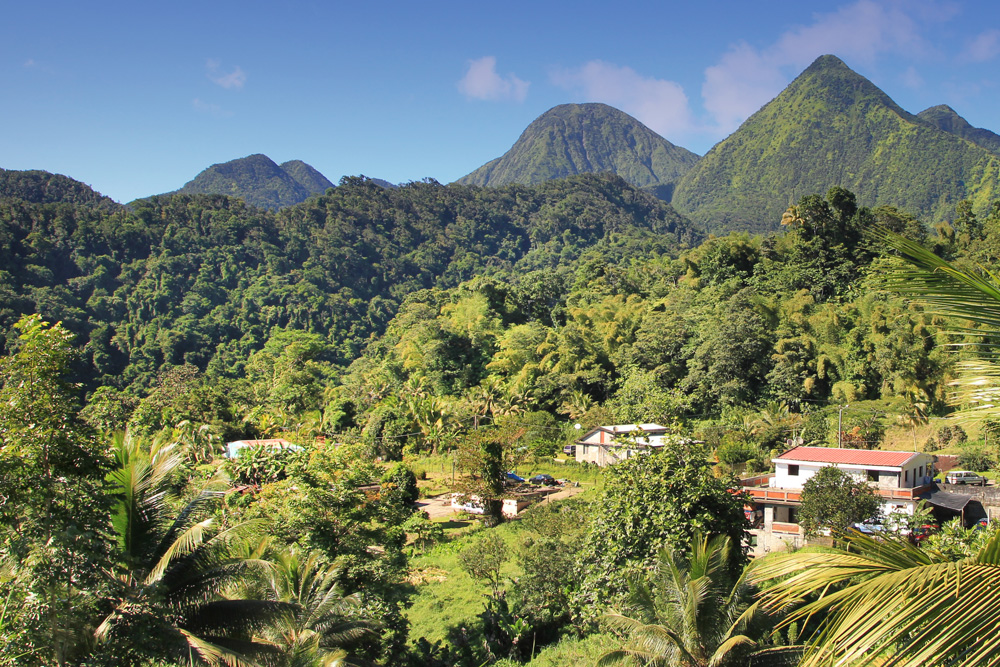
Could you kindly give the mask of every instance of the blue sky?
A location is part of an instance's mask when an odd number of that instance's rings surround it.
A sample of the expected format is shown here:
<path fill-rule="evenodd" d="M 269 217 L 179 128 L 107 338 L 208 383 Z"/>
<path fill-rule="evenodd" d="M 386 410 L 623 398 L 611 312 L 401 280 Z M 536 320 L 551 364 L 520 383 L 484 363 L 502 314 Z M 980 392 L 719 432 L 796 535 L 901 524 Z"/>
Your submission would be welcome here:
<path fill-rule="evenodd" d="M 6 2 L 0 26 L 0 168 L 41 169 L 68 175 L 121 202 L 178 188 L 209 165 L 260 152 L 279 162 L 301 158 L 335 182 L 343 175 L 363 174 L 399 183 L 429 177 L 449 183 L 505 152 L 529 123 L 554 105 L 569 102 L 606 102 L 631 114 L 671 141 L 702 155 L 775 95 L 817 56 L 833 52 L 913 113 L 946 102 L 974 125 L 1000 132 L 1000 7 L 994 1 L 866 0 L 839 3 L 767 2 L 539 2 L 262 2 Z"/>

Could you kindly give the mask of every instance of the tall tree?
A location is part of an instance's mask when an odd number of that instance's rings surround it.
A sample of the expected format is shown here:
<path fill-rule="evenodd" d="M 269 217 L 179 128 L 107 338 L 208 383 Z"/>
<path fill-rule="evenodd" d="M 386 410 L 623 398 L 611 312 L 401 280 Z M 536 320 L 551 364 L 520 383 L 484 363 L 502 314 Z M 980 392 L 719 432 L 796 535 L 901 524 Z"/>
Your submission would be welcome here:
<path fill-rule="evenodd" d="M 17 664 L 67 664 L 84 645 L 88 626 L 85 616 L 91 612 L 100 583 L 96 575 L 105 557 L 102 525 L 106 504 L 100 491 L 107 462 L 87 427 L 78 420 L 73 386 L 67 378 L 74 356 L 70 333 L 59 324 L 50 325 L 35 314 L 21 319 L 15 326 L 18 335 L 16 353 L 0 360 L 0 554 L 20 562 L 19 576 L 11 585 L 24 607 L 22 617 L 30 623 L 21 636 L 30 638 L 30 652 L 21 656 Z M 16 642 L 0 641 L 0 658 L 7 650 L 20 653 L 27 649 Z"/>
<path fill-rule="evenodd" d="M 591 530 L 586 540 L 580 561 L 590 564 L 576 601 L 577 607 L 587 615 L 594 613 L 596 604 L 612 601 L 627 591 L 629 578 L 653 564 L 662 549 L 672 553 L 683 553 L 689 548 L 697 533 L 729 536 L 732 549 L 739 551 L 728 562 L 737 572 L 743 565 L 743 548 L 748 524 L 743 511 L 744 498 L 735 491 L 738 484 L 734 478 L 717 477 L 712 470 L 713 464 L 703 446 L 679 438 L 658 451 L 629 459 L 611 466 L 606 473 L 604 490 L 595 510 Z"/>
<path fill-rule="evenodd" d="M 96 635 L 103 646 L 101 657 L 131 663 L 152 659 L 177 659 L 235 666 L 247 664 L 247 657 L 273 652 L 271 645 L 254 640 L 254 634 L 292 607 L 276 601 L 226 598 L 225 590 L 262 567 L 262 563 L 246 556 L 242 541 L 244 525 L 216 531 L 214 518 L 206 512 L 219 494 L 203 492 L 174 512 L 171 507 L 171 476 L 183 462 L 177 444 L 162 438 L 146 440 L 120 435 L 113 444 L 117 464 L 109 475 L 114 499 L 112 527 L 118 544 L 115 572 L 119 588 L 112 593 L 114 608 L 97 628 Z"/>

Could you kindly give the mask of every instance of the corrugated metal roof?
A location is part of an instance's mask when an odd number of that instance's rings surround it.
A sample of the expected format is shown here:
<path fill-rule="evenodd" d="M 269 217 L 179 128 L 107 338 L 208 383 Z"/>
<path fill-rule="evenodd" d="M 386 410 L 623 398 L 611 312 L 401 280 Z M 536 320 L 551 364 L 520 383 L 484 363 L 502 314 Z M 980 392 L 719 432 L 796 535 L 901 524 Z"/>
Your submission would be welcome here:
<path fill-rule="evenodd" d="M 800 446 L 791 449 L 780 455 L 777 459 L 786 460 L 868 466 L 888 466 L 899 467 L 904 465 L 912 458 L 920 454 L 916 452 L 909 452 L 869 450 Z"/>

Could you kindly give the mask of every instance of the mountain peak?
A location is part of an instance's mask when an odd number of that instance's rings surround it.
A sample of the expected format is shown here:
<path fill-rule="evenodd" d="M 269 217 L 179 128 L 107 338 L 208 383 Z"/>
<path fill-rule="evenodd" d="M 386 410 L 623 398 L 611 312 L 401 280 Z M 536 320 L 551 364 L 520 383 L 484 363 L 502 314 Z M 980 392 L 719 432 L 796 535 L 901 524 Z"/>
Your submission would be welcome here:
<path fill-rule="evenodd" d="M 939 129 L 967 140 L 995 154 L 1000 154 L 1000 136 L 988 130 L 974 127 L 965 119 L 949 106 L 945 104 L 940 104 L 929 108 L 919 113 L 917 117 Z"/>
<path fill-rule="evenodd" d="M 280 166 L 264 154 L 252 154 L 245 157 L 209 166 L 175 193 L 182 194 L 219 194 L 243 198 L 248 204 L 261 208 L 275 209 L 299 203 L 314 194 L 321 194 L 334 185 L 317 170 L 300 160 L 286 162 Z"/>
<path fill-rule="evenodd" d="M 971 195 L 971 188 L 984 183 L 980 196 L 989 198 L 996 189 L 993 178 L 1000 164 L 970 138 L 963 141 L 930 120 L 907 113 L 871 81 L 857 73 L 834 56 L 821 56 L 770 102 L 744 122 L 737 131 L 711 149 L 680 182 L 672 199 L 676 209 L 713 230 L 726 231 L 739 228 L 760 231 L 777 229 L 783 209 L 803 196 L 825 192 L 838 185 L 857 193 L 861 205 L 889 204 L 936 222 L 952 214 L 956 202 Z"/>
<path fill-rule="evenodd" d="M 532 184 L 582 173 L 613 172 L 635 186 L 650 187 L 672 184 L 697 161 L 698 155 L 674 145 L 622 111 L 602 103 L 561 104 L 548 110 L 533 121 L 507 153 L 460 179 L 457 183 L 496 187 L 513 183 Z"/>
<path fill-rule="evenodd" d="M 803 73 L 810 73 L 835 70 L 846 71 L 854 73 L 846 63 L 836 56 L 831 54 L 827 54 L 817 57 L 806 69 Z"/>

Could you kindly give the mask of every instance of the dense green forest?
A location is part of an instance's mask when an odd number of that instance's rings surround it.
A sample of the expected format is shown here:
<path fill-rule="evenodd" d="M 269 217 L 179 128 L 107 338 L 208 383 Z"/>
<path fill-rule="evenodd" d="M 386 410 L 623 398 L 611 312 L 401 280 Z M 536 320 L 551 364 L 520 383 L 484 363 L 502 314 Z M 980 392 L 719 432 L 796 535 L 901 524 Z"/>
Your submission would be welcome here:
<path fill-rule="evenodd" d="M 771 456 L 793 436 L 809 442 L 876 448 L 891 426 L 919 424 L 950 411 L 945 399 L 956 356 L 946 346 L 964 341 L 945 320 L 884 289 L 885 276 L 902 262 L 875 231 L 887 229 L 924 244 L 959 266 L 995 266 L 1000 257 L 1000 202 L 978 217 L 969 201 L 933 230 L 895 207 L 864 207 L 843 187 L 805 196 L 785 211 L 778 234 L 706 236 L 669 206 L 615 176 L 586 175 L 529 186 L 490 188 L 422 182 L 389 189 L 356 177 L 300 204 L 271 213 L 221 195 L 170 195 L 117 207 L 64 177 L 2 171 L 0 185 L 0 490 L 0 664 L 227 664 L 332 665 L 347 657 L 358 664 L 467 665 L 527 663 L 548 645 L 585 645 L 600 655 L 627 640 L 626 653 L 642 646 L 642 604 L 671 589 L 662 573 L 695 576 L 733 606 L 691 611 L 711 616 L 715 634 L 690 638 L 709 654 L 733 649 L 720 639 L 765 582 L 743 577 L 745 520 L 732 473 L 767 470 Z M 672 448 L 601 472 L 561 463 L 589 485 L 582 497 L 536 508 L 512 526 L 491 527 L 500 517 L 487 511 L 485 526 L 457 538 L 413 509 L 412 502 L 430 488 L 499 495 L 506 471 L 523 464 L 545 467 L 574 435 L 573 424 L 658 422 L 671 427 Z M 448 562 L 480 596 L 471 615 L 433 633 L 426 617 L 447 613 L 447 602 L 415 616 L 406 610 L 426 589 L 416 576 L 435 576 Z M 755 651 L 791 651 L 813 629 L 808 620 L 772 632 L 781 614 L 744 629 L 754 650 L 730 656 L 746 665 Z M 282 437 L 302 448 L 250 451 L 231 461 L 222 456 L 224 442 L 241 437 Z M 974 538 L 962 534 L 947 554 L 973 554 Z M 947 446 L 960 439 L 951 431 L 919 446 Z"/>

